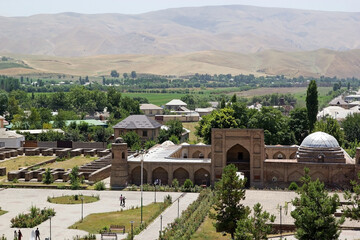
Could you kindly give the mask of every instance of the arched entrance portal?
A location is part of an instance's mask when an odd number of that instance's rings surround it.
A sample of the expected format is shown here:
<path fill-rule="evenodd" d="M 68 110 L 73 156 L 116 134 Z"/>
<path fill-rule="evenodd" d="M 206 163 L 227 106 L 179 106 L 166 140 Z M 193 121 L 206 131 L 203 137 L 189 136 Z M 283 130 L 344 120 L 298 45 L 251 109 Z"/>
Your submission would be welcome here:
<path fill-rule="evenodd" d="M 181 168 L 176 169 L 173 174 L 173 179 L 177 179 L 179 183 L 180 186 L 184 184 L 185 180 L 189 178 L 189 173 L 185 169 L 180 167 Z"/>
<path fill-rule="evenodd" d="M 141 185 L 141 167 L 139 166 L 135 168 L 134 168 L 131 173 L 131 183 L 136 185 L 139 186 Z M 143 183 L 146 184 L 147 182 L 147 172 L 144 168 L 143 170 Z"/>
<path fill-rule="evenodd" d="M 205 185 L 209 186 L 210 182 L 210 173 L 206 170 L 202 168 L 198 170 L 194 173 L 194 181 L 195 185 Z"/>
<path fill-rule="evenodd" d="M 227 165 L 232 164 L 233 164 L 237 167 L 238 171 L 244 173 L 244 175 L 247 179 L 246 186 L 250 186 L 250 155 L 248 151 L 242 146 L 240 144 L 236 144 L 231 148 L 227 151 Z"/>

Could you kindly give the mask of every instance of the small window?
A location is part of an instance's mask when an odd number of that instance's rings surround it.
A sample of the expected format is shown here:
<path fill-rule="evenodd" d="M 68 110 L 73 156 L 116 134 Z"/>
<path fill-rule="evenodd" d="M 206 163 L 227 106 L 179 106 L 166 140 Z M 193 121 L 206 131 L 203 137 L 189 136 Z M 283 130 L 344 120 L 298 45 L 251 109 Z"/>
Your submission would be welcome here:
<path fill-rule="evenodd" d="M 277 155 L 278 159 L 283 159 L 285 157 L 280 153 Z"/>
<path fill-rule="evenodd" d="M 204 157 L 204 156 L 201 152 L 199 155 L 200 160 L 201 159 L 205 158 Z"/>
<path fill-rule="evenodd" d="M 147 131 L 143 131 L 143 137 L 147 137 L 148 136 Z"/>
<path fill-rule="evenodd" d="M 125 152 L 122 152 L 122 159 L 125 159 Z"/>
<path fill-rule="evenodd" d="M 187 154 L 185 153 L 183 156 L 183 158 L 187 158 Z"/>

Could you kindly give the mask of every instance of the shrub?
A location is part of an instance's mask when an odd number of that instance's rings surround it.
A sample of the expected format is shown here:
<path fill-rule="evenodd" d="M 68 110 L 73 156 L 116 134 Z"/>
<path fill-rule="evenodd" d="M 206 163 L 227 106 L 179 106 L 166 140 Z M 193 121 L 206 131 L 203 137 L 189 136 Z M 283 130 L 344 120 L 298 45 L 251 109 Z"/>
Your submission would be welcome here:
<path fill-rule="evenodd" d="M 179 186 L 179 182 L 176 178 L 174 179 L 173 179 L 172 183 L 172 187 L 176 189 L 174 190 L 177 191 Z"/>
<path fill-rule="evenodd" d="M 12 182 L 15 183 L 19 183 L 18 179 L 16 178 L 14 178 Z"/>
<path fill-rule="evenodd" d="M 105 190 L 106 188 L 105 183 L 102 181 L 98 181 L 100 182 L 96 182 L 94 186 L 95 190 L 102 191 L 100 190 Z"/>
<path fill-rule="evenodd" d="M 187 192 L 191 191 L 191 188 L 193 188 L 193 183 L 190 179 L 186 179 L 184 183 L 182 189 L 183 187 L 183 191 Z"/>
<path fill-rule="evenodd" d="M 296 182 L 291 182 L 291 184 L 290 184 L 288 189 L 292 191 L 294 191 L 298 190 L 298 184 L 297 186 Z"/>
<path fill-rule="evenodd" d="M 71 172 L 69 178 L 70 176 L 70 179 L 71 189 L 75 190 L 80 188 L 80 182 L 81 184 L 79 176 L 79 170 L 78 166 L 76 166 L 72 168 Z"/>
<path fill-rule="evenodd" d="M 171 194 L 170 196 L 169 194 L 165 196 L 164 199 L 164 203 L 168 205 L 171 205 L 172 203 L 172 199 Z"/>
<path fill-rule="evenodd" d="M 43 175 L 43 180 L 42 178 L 43 183 L 48 184 L 50 184 L 54 182 L 54 179 L 51 173 L 50 167 L 49 169 L 48 167 Z"/>
<path fill-rule="evenodd" d="M 31 206 L 30 211 L 30 213 L 26 214 L 22 213 L 15 217 L 11 219 L 11 227 L 26 228 L 31 228 L 36 226 L 40 224 L 51 216 L 55 216 L 55 212 L 54 209 L 48 208 L 50 209 L 45 208 L 41 210 L 35 206 Z"/>

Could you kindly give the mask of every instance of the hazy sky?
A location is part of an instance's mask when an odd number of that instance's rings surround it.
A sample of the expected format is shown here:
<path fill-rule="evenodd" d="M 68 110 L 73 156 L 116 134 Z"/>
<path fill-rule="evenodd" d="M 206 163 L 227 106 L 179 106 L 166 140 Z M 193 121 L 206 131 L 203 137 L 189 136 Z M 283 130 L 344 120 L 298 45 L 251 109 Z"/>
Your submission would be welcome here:
<path fill-rule="evenodd" d="M 0 16 L 27 16 L 42 13 L 76 12 L 81 13 L 113 13 L 136 14 L 157 10 L 171 8 L 197 6 L 220 5 L 227 5 L 238 4 L 269 7 L 278 7 L 304 9 L 331 11 L 360 12 L 360 0 L 0 0 Z"/>

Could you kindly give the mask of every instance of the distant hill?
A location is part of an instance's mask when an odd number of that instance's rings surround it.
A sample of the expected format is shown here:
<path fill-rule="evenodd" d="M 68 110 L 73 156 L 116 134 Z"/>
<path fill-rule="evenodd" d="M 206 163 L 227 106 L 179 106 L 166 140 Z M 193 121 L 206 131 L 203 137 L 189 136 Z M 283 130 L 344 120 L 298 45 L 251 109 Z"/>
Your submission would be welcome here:
<path fill-rule="evenodd" d="M 119 73 L 129 72 L 133 70 L 139 73 L 146 73 L 162 75 L 171 75 L 182 76 L 196 73 L 223 74 L 229 73 L 234 74 L 277 75 L 283 74 L 288 77 L 307 76 L 318 77 L 323 76 L 352 77 L 356 77 L 360 78 L 360 50 L 339 51 L 335 51 L 324 49 L 304 52 L 285 52 L 273 50 L 268 50 L 257 53 L 242 54 L 240 53 L 217 51 L 207 51 L 169 55 L 105 55 L 82 57 L 61 57 L 49 56 L 17 55 L 11 54 L 9 55 L 24 65 L 24 67 L 0 69 L 0 74 L 11 75 L 35 73 L 39 72 L 69 74 L 69 75 L 96 76 L 109 75 L 112 69 L 116 69 Z"/>
<path fill-rule="evenodd" d="M 85 56 L 109 54 L 174 54 L 216 50 L 228 52 L 249 53 L 255 53 L 270 49 L 285 51 L 310 51 L 322 48 L 339 51 L 360 48 L 360 13 L 328 12 L 244 6 L 221 6 L 171 9 L 136 15 L 110 14 L 103 14 L 91 15 L 72 13 L 66 13 L 47 15 L 36 15 L 28 17 L 0 17 L 0 52 L 60 56 Z M 269 53 L 263 52 L 264 57 Z M 323 70 L 324 66 L 318 70 Z"/>

